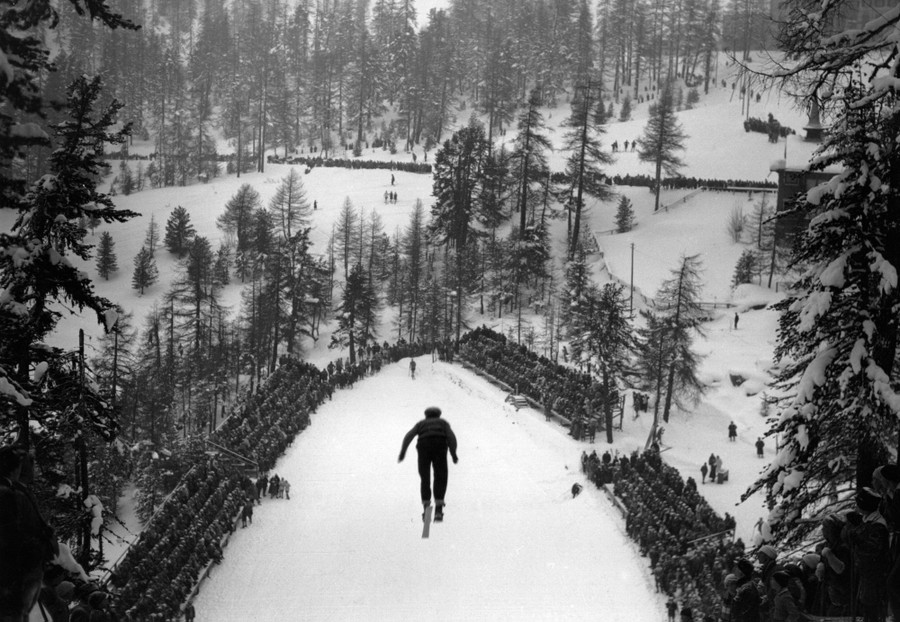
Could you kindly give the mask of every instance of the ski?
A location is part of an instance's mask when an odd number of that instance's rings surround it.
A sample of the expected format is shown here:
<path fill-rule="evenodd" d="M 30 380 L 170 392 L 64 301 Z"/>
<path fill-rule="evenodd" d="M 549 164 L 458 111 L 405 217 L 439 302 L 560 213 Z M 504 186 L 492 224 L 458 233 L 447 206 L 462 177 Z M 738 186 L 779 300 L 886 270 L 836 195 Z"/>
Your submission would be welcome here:
<path fill-rule="evenodd" d="M 423 525 L 422 538 L 428 538 L 430 531 L 430 526 L 432 519 L 432 506 L 428 505 L 425 509 L 423 516 Z"/>

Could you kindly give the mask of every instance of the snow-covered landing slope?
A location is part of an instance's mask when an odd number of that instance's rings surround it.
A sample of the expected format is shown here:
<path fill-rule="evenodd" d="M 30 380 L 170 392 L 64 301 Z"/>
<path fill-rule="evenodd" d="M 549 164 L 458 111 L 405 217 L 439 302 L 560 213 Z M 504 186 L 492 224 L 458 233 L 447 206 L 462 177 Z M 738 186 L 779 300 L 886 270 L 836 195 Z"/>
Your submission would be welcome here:
<path fill-rule="evenodd" d="M 560 428 L 529 409 L 517 412 L 503 402 L 504 394 L 482 379 L 457 366 L 431 362 L 428 356 L 419 358 L 417 379 L 408 378 L 408 360 L 394 364 L 323 405 L 274 470 L 292 483 L 291 500 L 267 500 L 256 508 L 253 527 L 238 530 L 225 552 L 225 559 L 203 586 L 196 604 L 198 621 L 297 620 L 432 620 L 593 620 L 637 622 L 661 619 L 664 605 L 653 589 L 648 567 L 625 534 L 623 521 L 601 492 L 590 485 L 574 500 L 570 492 L 573 482 L 580 481 L 580 447 Z M 402 465 L 396 462 L 403 436 L 429 404 L 441 407 L 459 439 L 459 465 L 451 464 L 445 522 L 432 526 L 430 539 L 422 540 L 416 454 L 412 447 Z"/>

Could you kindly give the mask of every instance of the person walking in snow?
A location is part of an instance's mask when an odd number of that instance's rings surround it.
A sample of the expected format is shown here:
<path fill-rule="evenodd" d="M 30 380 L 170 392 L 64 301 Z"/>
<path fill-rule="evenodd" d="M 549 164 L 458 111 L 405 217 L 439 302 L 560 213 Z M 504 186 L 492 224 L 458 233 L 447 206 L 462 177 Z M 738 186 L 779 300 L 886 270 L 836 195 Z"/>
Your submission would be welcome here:
<path fill-rule="evenodd" d="M 256 499 L 261 505 L 261 500 L 265 496 L 268 486 L 268 478 L 266 474 L 263 474 L 262 477 L 258 478 L 256 484 L 257 494 Z"/>
<path fill-rule="evenodd" d="M 290 500 L 289 491 L 290 493 L 290 483 L 287 479 L 282 479 L 281 484 L 281 488 L 283 491 L 285 499 Z"/>
<path fill-rule="evenodd" d="M 416 363 L 414 359 L 410 359 L 409 369 L 410 375 L 412 379 L 415 379 Z"/>
<path fill-rule="evenodd" d="M 730 442 L 736 442 L 737 428 L 736 424 L 732 421 L 728 427 L 728 437 Z"/>
<path fill-rule="evenodd" d="M 279 476 L 276 474 L 270 478 L 269 483 L 269 492 L 270 498 L 276 498 L 277 493 L 279 488 L 279 482 L 280 484 Z"/>
<path fill-rule="evenodd" d="M 739 317 L 738 313 L 735 313 L 733 322 L 733 326 L 734 330 L 737 330 L 739 322 Z"/>
<path fill-rule="evenodd" d="M 668 622 L 675 622 L 675 615 L 678 609 L 677 603 L 672 596 L 670 597 L 666 604 L 667 614 L 668 618 Z"/>
<path fill-rule="evenodd" d="M 763 451 L 764 449 L 764 443 L 761 437 L 758 437 L 758 438 L 755 444 L 757 451 L 757 456 L 761 459 L 764 455 Z"/>
<path fill-rule="evenodd" d="M 404 437 L 398 461 L 403 462 L 408 447 L 414 437 L 418 436 L 416 447 L 418 455 L 418 470 L 420 478 L 420 493 L 424 509 L 431 505 L 432 489 L 431 483 L 432 469 L 434 476 L 434 495 L 436 507 L 434 521 L 442 521 L 448 478 L 447 451 L 451 455 L 454 465 L 458 462 L 456 437 L 449 423 L 441 417 L 441 409 L 432 405 L 424 411 L 425 418 L 417 422 Z"/>
<path fill-rule="evenodd" d="M 249 498 L 245 503 L 242 509 L 241 516 L 242 528 L 246 528 L 247 524 L 252 524 L 253 508 L 253 501 Z"/>
<path fill-rule="evenodd" d="M 715 482 L 716 477 L 717 461 L 715 455 L 711 454 L 708 461 L 709 467 L 709 475 L 711 482 Z"/>
<path fill-rule="evenodd" d="M 708 466 L 706 462 L 705 462 L 701 465 L 700 472 L 701 470 L 702 479 L 702 483 L 705 484 L 706 477 L 709 471 Z"/>

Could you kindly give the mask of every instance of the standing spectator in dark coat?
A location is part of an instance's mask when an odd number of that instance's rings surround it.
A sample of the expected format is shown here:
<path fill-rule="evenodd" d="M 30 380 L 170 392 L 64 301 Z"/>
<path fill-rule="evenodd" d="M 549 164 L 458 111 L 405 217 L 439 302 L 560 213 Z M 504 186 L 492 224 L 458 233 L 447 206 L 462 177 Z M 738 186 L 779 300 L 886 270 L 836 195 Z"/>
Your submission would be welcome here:
<path fill-rule="evenodd" d="M 769 587 L 774 594 L 771 607 L 771 618 L 773 622 L 799 622 L 802 618 L 802 614 L 794 597 L 788 587 L 791 578 L 785 571 L 777 571 L 772 576 Z"/>
<path fill-rule="evenodd" d="M 709 475 L 711 482 L 715 482 L 716 476 L 717 463 L 717 459 L 715 455 L 711 454 L 708 461 L 709 467 Z"/>
<path fill-rule="evenodd" d="M 737 581 L 734 599 L 732 603 L 732 622 L 760 622 L 760 596 L 753 579 L 753 565 L 749 560 L 741 559 L 736 564 L 734 571 Z"/>
<path fill-rule="evenodd" d="M 547 390 L 544 394 L 544 406 L 546 421 L 550 421 L 552 416 L 553 412 L 554 397 L 551 391 Z"/>
<path fill-rule="evenodd" d="M 851 550 L 854 567 L 858 581 L 857 601 L 862 612 L 864 622 L 883 622 L 886 614 L 887 590 L 886 578 L 889 572 L 891 563 L 889 549 L 890 536 L 885 519 L 879 512 L 880 497 L 863 489 L 857 494 L 856 501 L 859 512 L 850 512 L 847 517 L 848 522 L 847 537 Z"/>
<path fill-rule="evenodd" d="M 38 599 L 44 574 L 44 565 L 56 555 L 58 549 L 53 531 L 41 515 L 36 502 L 27 486 L 32 476 L 32 458 L 24 448 L 17 446 L 0 447 L 0 619 L 16 621 L 28 619 L 28 615 Z"/>
<path fill-rule="evenodd" d="M 258 478 L 256 483 L 257 495 L 256 499 L 260 504 L 262 497 L 264 497 L 268 487 L 268 478 L 266 474 L 264 474 L 259 478 Z"/>
<path fill-rule="evenodd" d="M 673 597 L 670 597 L 666 604 L 667 613 L 669 622 L 675 622 L 675 615 L 678 609 L 677 604 Z"/>
<path fill-rule="evenodd" d="M 706 462 L 705 462 L 701 465 L 700 472 L 701 470 L 702 479 L 702 483 L 704 483 L 705 485 L 706 478 L 709 471 L 708 466 Z"/>
<path fill-rule="evenodd" d="M 269 494 L 271 498 L 275 498 L 278 492 L 279 488 L 280 480 L 279 476 L 276 474 L 269 479 Z"/>
<path fill-rule="evenodd" d="M 821 550 L 821 560 L 816 571 L 822 586 L 825 595 L 824 614 L 828 616 L 840 617 L 849 614 L 851 585 L 850 580 L 852 562 L 849 548 L 843 538 L 844 522 L 839 515 L 831 515 L 822 522 L 822 533 L 826 544 Z"/>
<path fill-rule="evenodd" d="M 728 437 L 730 442 L 735 442 L 737 435 L 737 428 L 736 424 L 732 421 L 728 427 Z"/>
<path fill-rule="evenodd" d="M 771 620 L 772 605 L 775 594 L 775 590 L 771 585 L 771 579 L 775 572 L 780 569 L 776 565 L 777 551 L 772 545 L 762 545 L 757 552 L 757 559 L 760 565 L 759 575 L 765 592 L 761 605 L 762 621 Z"/>
<path fill-rule="evenodd" d="M 245 503 L 242 509 L 241 516 L 242 528 L 246 527 L 248 523 L 252 524 L 253 508 L 253 500 L 248 499 Z"/>
<path fill-rule="evenodd" d="M 887 589 L 890 608 L 895 620 L 900 620 L 900 494 L 898 490 L 900 486 L 900 467 L 896 464 L 888 464 L 877 468 L 873 474 L 873 487 L 882 497 L 881 515 L 885 518 L 889 529 L 893 533 L 891 548 L 892 565 L 887 577 Z"/>
<path fill-rule="evenodd" d="M 761 437 L 758 438 L 755 444 L 757 452 L 757 457 L 762 458 L 764 457 L 764 443 Z"/>

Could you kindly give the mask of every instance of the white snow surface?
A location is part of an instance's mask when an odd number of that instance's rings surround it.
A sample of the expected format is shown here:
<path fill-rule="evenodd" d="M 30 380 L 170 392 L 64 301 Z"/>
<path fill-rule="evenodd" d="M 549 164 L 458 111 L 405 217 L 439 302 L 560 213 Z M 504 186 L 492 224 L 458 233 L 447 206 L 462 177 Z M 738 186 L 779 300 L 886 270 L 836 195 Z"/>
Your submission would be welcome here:
<path fill-rule="evenodd" d="M 255 508 L 252 525 L 233 534 L 220 567 L 215 567 L 195 602 L 198 621 L 302 619 L 307 620 L 561 620 L 648 621 L 660 619 L 664 601 L 655 593 L 648 565 L 625 533 L 622 515 L 580 472 L 581 445 L 567 436 L 564 429 L 529 408 L 517 411 L 503 401 L 505 393 L 460 366 L 436 362 L 419 356 L 417 379 L 408 378 L 408 359 L 392 365 L 323 404 L 272 471 L 291 481 L 291 500 L 268 499 Z M 438 405 L 459 439 L 459 464 L 450 464 L 445 522 L 432 524 L 430 538 L 423 539 L 416 452 L 412 445 L 403 463 L 396 462 L 403 437 L 429 405 Z M 584 491 L 574 499 L 570 491 L 574 482 L 584 484 Z"/>

